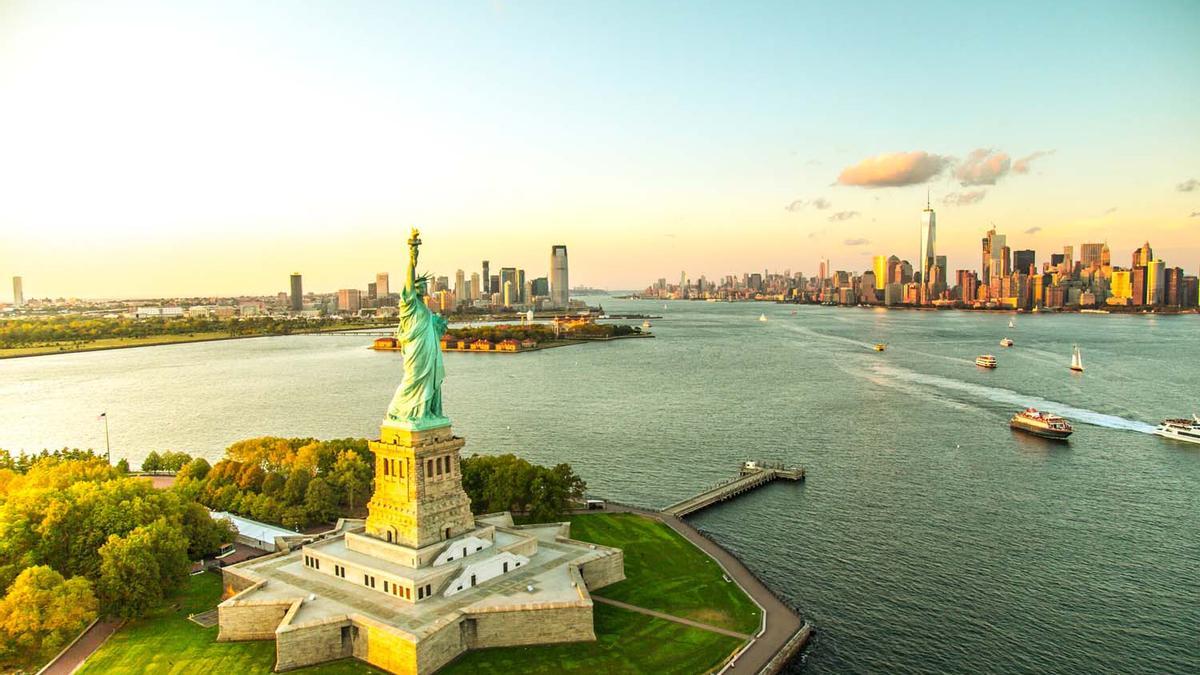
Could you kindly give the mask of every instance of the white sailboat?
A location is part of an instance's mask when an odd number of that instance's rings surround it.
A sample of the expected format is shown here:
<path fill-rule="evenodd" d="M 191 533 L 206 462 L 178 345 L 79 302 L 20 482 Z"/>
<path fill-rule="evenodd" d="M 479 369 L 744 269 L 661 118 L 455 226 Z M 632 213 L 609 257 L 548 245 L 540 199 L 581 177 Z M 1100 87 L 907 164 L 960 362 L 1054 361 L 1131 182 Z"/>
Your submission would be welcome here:
<path fill-rule="evenodd" d="M 1082 364 L 1081 353 L 1078 345 L 1074 345 L 1070 370 L 1077 372 L 1083 372 L 1084 368 Z"/>
<path fill-rule="evenodd" d="M 1015 320 L 1011 318 L 1010 319 L 1008 325 L 1009 328 L 1015 328 Z"/>
<path fill-rule="evenodd" d="M 768 320 L 765 314 L 760 314 L 760 316 L 758 320 L 761 322 L 765 322 Z"/>

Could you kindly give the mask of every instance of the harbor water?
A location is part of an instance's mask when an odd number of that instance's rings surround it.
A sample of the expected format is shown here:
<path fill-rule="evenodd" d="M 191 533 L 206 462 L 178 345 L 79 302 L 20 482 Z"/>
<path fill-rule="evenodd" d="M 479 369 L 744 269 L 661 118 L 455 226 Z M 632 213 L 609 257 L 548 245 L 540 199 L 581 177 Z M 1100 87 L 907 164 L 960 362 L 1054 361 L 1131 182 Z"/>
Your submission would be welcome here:
<path fill-rule="evenodd" d="M 649 312 L 657 339 L 591 344 L 512 355 L 446 354 L 445 408 L 470 453 L 516 453 L 538 463 L 571 462 L 597 496 L 660 508 L 733 475 L 743 459 L 778 460 L 807 467 L 806 483 L 779 482 L 691 517 L 693 524 L 733 552 L 816 628 L 816 638 L 794 671 L 812 672 L 1193 673 L 1200 662 L 1200 449 L 1150 434 L 1159 419 L 1200 413 L 1200 317 L 1020 315 L 1011 329 L 1008 314 L 809 307 L 752 303 L 657 302 L 592 298 L 610 312 Z M 101 411 L 108 412 L 114 461 L 125 456 L 135 467 L 150 450 L 180 450 L 216 461 L 233 440 L 264 435 L 334 437 L 374 435 L 401 374 L 400 354 L 369 351 L 370 336 L 326 335 L 275 337 L 0 360 L 0 447 L 13 451 L 66 447 L 105 448 Z M 1028 405 L 1062 415 L 1076 425 L 1068 443 L 1048 441 L 1008 429 L 1009 416 Z M 996 354 L 999 368 L 988 370 L 973 365 L 978 354 Z M 1085 373 L 1068 371 L 1074 344 L 1080 345 Z"/>

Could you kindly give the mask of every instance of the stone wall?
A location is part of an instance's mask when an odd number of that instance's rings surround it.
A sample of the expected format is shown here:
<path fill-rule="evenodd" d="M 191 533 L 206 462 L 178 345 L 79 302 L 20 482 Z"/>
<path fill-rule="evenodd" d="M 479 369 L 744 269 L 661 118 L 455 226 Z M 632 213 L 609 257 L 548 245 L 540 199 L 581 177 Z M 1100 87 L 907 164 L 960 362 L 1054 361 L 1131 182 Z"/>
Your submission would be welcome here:
<path fill-rule="evenodd" d="M 293 603 L 289 601 L 243 601 L 231 600 L 218 606 L 218 615 L 219 627 L 218 641 L 238 641 L 274 639 L 276 629 Z"/>
<path fill-rule="evenodd" d="M 467 620 L 474 622 L 474 640 L 469 649 L 568 642 L 592 641 L 596 639 L 593 626 L 592 606 L 582 603 L 578 605 L 534 610 L 502 611 L 469 614 Z"/>
<path fill-rule="evenodd" d="M 580 564 L 579 571 L 587 588 L 593 591 L 625 579 L 623 561 L 623 552 L 619 549 L 608 549 L 609 554 Z"/>
<path fill-rule="evenodd" d="M 288 670 L 353 656 L 353 627 L 348 617 L 340 616 L 330 618 L 321 622 L 307 624 L 301 627 L 288 626 L 281 629 L 276 635 L 276 671 Z"/>
<path fill-rule="evenodd" d="M 413 640 L 413 636 L 385 624 L 366 617 L 356 616 L 354 623 L 358 635 L 353 642 L 353 656 L 383 670 L 402 675 L 417 675 L 423 673 L 432 672 L 423 665 L 418 669 L 417 645 Z"/>
<path fill-rule="evenodd" d="M 235 567 L 221 568 L 223 589 L 222 598 L 227 599 L 255 585 L 257 581 L 243 574 Z"/>

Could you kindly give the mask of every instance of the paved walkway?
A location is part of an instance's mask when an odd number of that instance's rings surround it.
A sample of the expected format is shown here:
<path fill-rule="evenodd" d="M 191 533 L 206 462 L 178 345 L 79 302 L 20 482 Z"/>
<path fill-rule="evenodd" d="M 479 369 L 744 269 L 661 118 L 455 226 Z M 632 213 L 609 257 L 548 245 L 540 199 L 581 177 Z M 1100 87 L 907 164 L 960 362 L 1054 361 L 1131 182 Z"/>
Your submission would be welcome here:
<path fill-rule="evenodd" d="M 679 518 L 660 512 L 609 503 L 605 511 L 635 513 L 659 520 L 679 533 L 720 563 L 726 571 L 764 610 L 766 621 L 766 630 L 729 666 L 733 672 L 756 673 L 765 668 L 805 625 L 797 615 L 774 595 L 766 586 L 735 557 L 723 548 L 702 535 L 690 525 Z"/>
<path fill-rule="evenodd" d="M 684 618 L 660 612 L 599 596 L 593 594 L 592 601 L 613 606 L 700 629 L 744 640 L 750 639 L 752 636 Z"/>
<path fill-rule="evenodd" d="M 124 623 L 118 619 L 104 619 L 96 623 L 69 648 L 65 651 L 53 662 L 40 671 L 38 675 L 70 675 Z"/>

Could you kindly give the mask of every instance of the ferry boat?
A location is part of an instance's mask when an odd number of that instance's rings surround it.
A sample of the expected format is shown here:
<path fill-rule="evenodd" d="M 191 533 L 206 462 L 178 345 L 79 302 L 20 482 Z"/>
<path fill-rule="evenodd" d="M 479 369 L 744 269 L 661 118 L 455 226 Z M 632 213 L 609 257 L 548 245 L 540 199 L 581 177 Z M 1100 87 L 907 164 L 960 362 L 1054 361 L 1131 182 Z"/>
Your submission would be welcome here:
<path fill-rule="evenodd" d="M 1014 341 L 1010 338 L 1006 337 L 1007 338 L 1002 339 L 999 344 L 1004 347 L 1010 347 L 1014 345 Z"/>
<path fill-rule="evenodd" d="M 1163 437 L 1195 444 L 1200 444 L 1200 416 L 1193 415 L 1193 419 L 1166 419 L 1159 424 L 1154 433 Z"/>
<path fill-rule="evenodd" d="M 758 321 L 762 322 L 766 322 L 768 320 L 765 314 L 760 314 Z"/>
<path fill-rule="evenodd" d="M 875 343 L 874 346 L 874 350 L 878 352 L 884 352 L 888 344 L 884 343 Z"/>
<path fill-rule="evenodd" d="M 997 361 L 994 355 L 981 355 L 976 358 L 975 363 L 978 366 L 986 368 L 993 369 L 997 367 Z"/>
<path fill-rule="evenodd" d="M 1039 411 L 1031 407 L 1014 415 L 1010 420 L 1010 427 L 1022 431 L 1046 438 L 1060 440 L 1064 440 L 1073 433 L 1073 427 L 1066 419 L 1049 413 Z"/>
<path fill-rule="evenodd" d="M 1081 359 L 1081 353 L 1078 345 L 1074 345 L 1071 364 L 1068 369 L 1077 372 L 1083 372 L 1084 370 Z"/>

